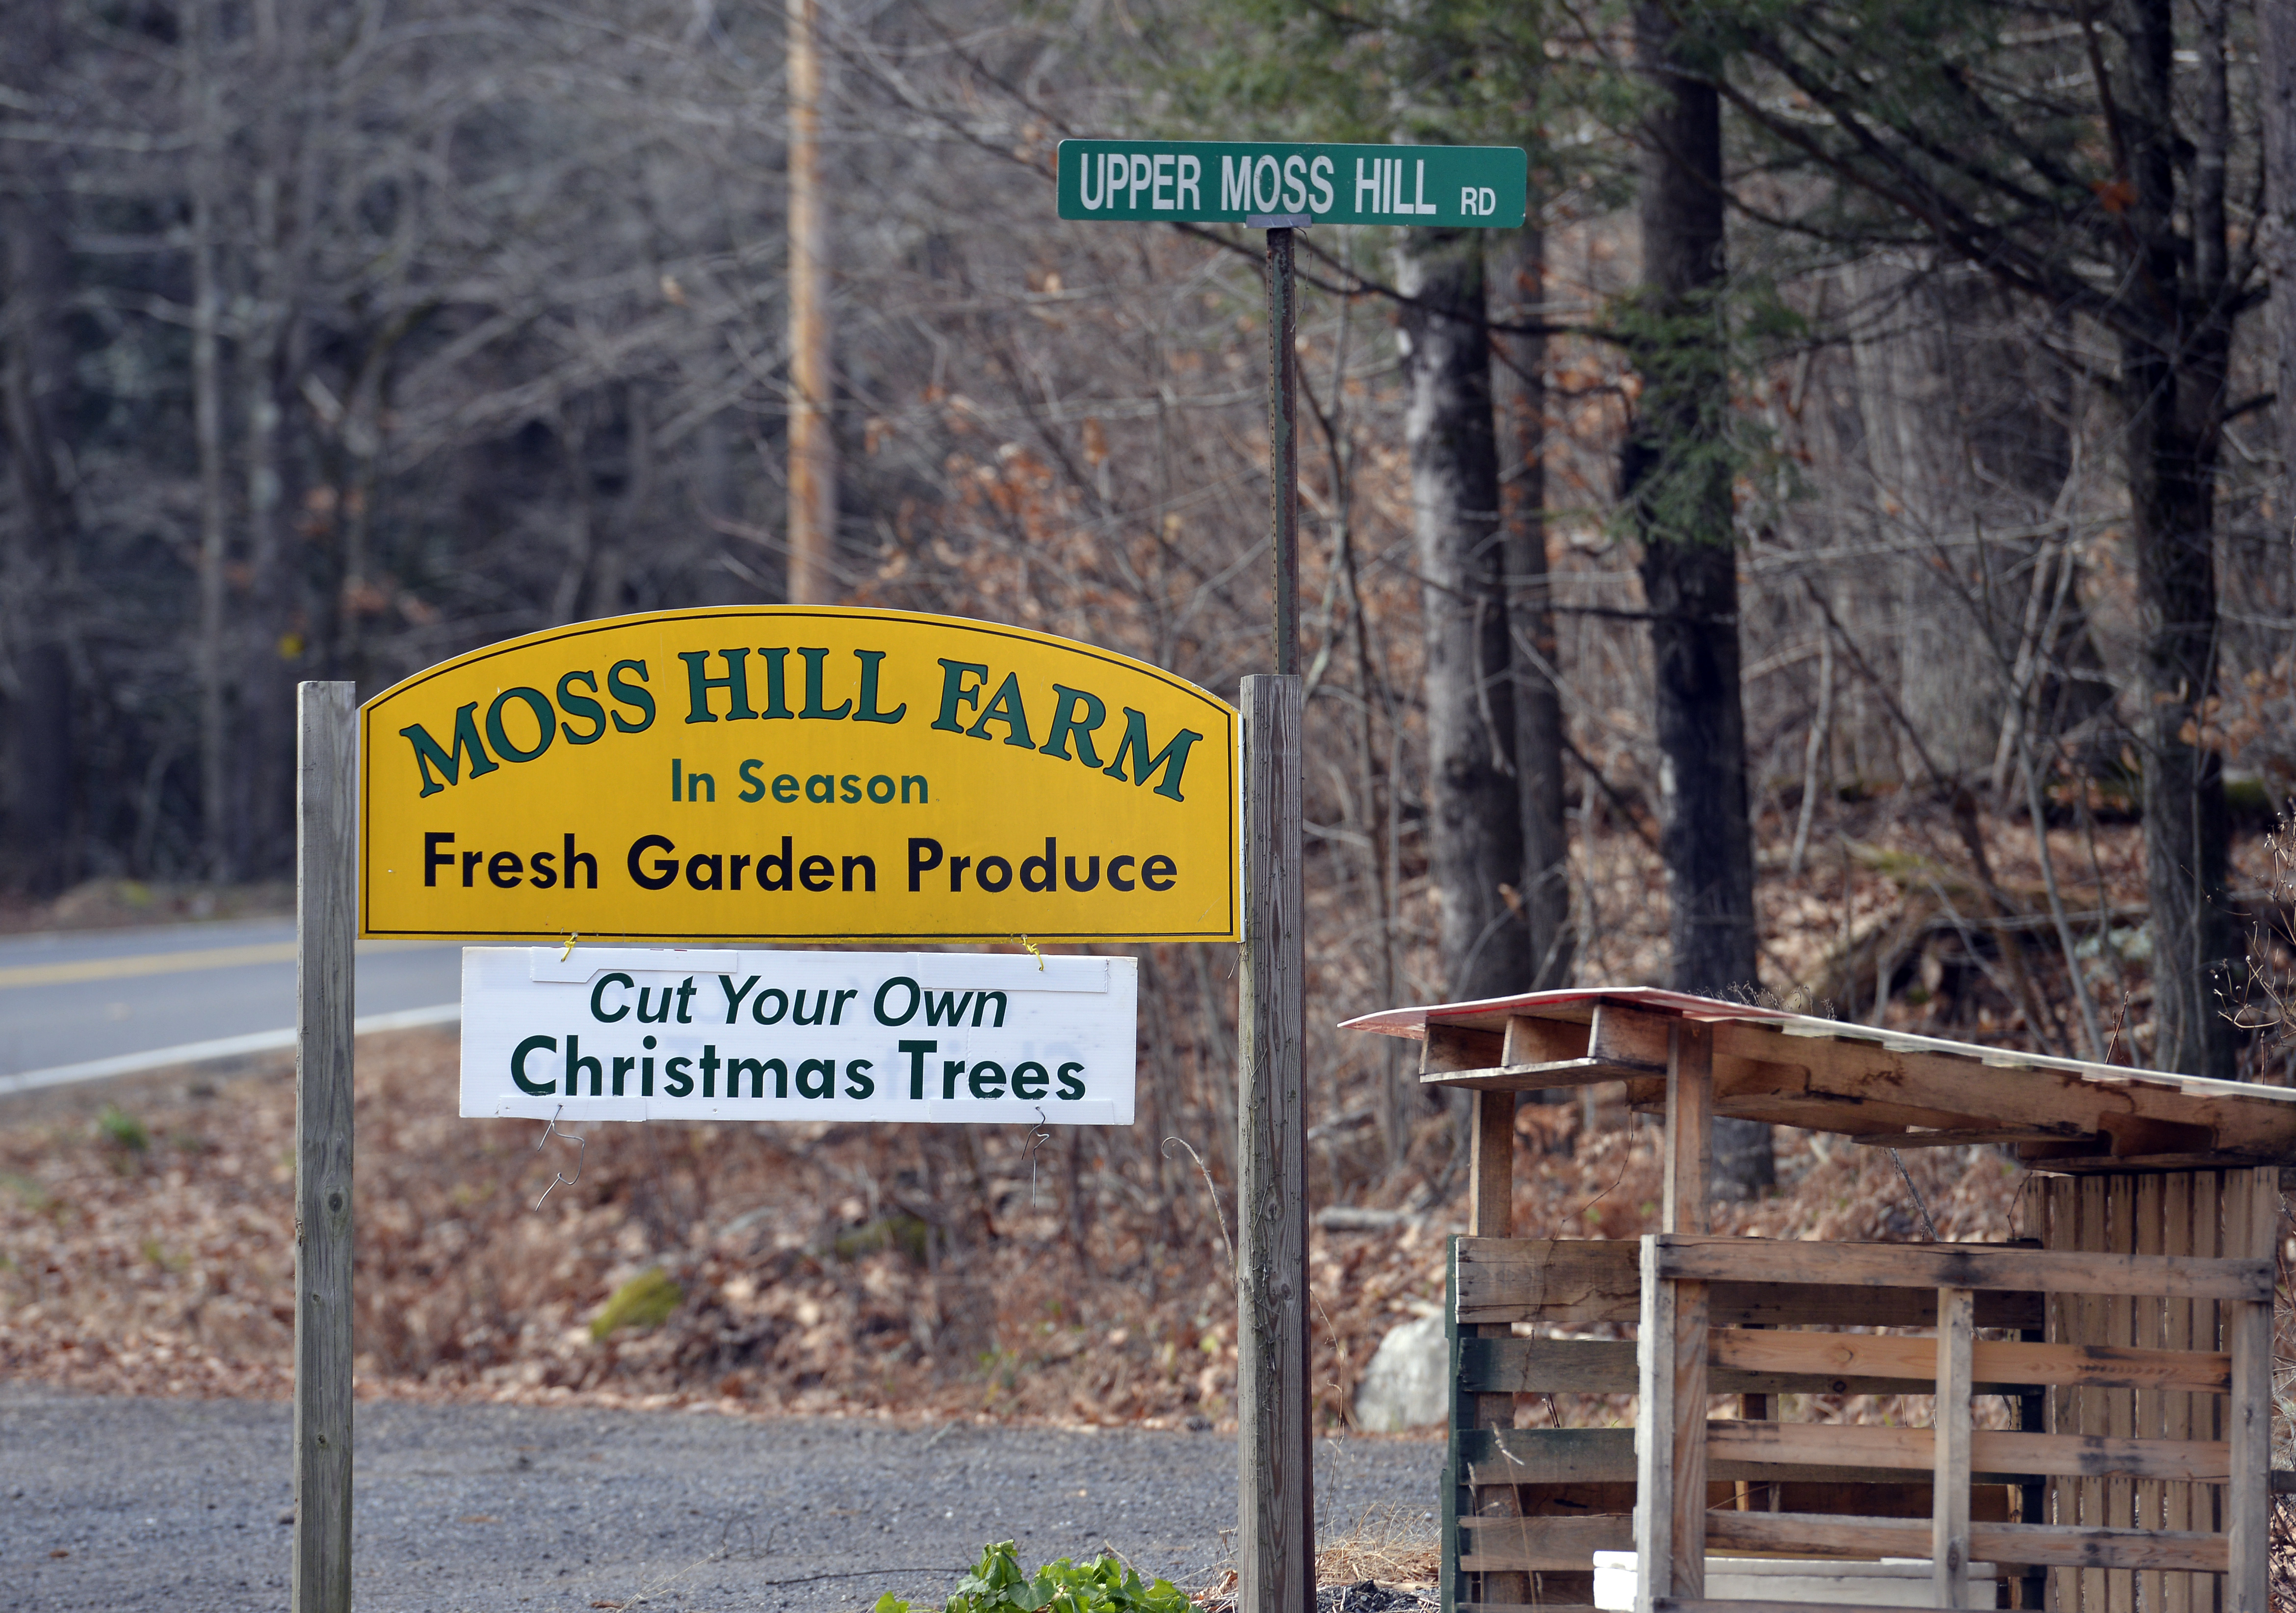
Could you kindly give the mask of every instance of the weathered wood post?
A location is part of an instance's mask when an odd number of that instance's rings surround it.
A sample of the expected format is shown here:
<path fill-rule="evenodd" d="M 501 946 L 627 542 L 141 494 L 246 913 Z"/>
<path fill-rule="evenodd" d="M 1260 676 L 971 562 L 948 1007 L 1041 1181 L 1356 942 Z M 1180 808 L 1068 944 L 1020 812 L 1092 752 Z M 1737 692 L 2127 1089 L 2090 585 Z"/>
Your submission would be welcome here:
<path fill-rule="evenodd" d="M 352 1269 L 354 944 L 356 930 L 356 693 L 352 684 L 307 682 L 299 685 L 298 818 L 298 992 L 294 1386 L 295 1508 L 291 1576 L 292 1613 L 347 1613 L 349 1608 L 352 1473 Z"/>
<path fill-rule="evenodd" d="M 1257 675 L 1242 679 L 1245 896 L 1241 970 L 1238 1225 L 1239 1613 L 1313 1613 L 1312 1478 L 1302 1038 L 1304 943 L 1300 753 L 1302 685 L 1298 676 Z"/>
<path fill-rule="evenodd" d="M 1239 1613 L 1314 1613 L 1315 1599 L 1303 1039 L 1305 913 L 1301 868 L 1303 685 L 1299 675 L 1296 371 L 1297 316 L 1293 227 L 1308 218 L 1277 215 L 1248 221 L 1266 230 L 1274 654 L 1276 674 L 1242 680 L 1244 891 L 1240 995 L 1238 1249 Z"/>
<path fill-rule="evenodd" d="M 1706 1448 L 1709 1298 L 1706 1282 L 1662 1277 L 1657 1237 L 1643 1239 L 1643 1296 L 1637 1349 L 1642 1391 L 1636 1422 L 1637 1481 L 1636 1543 L 1640 1557 L 1637 1613 L 1650 1613 L 1670 1599 L 1699 1601 L 1705 1597 Z M 1677 1019 L 1669 1028 L 1661 1221 L 1663 1232 L 1703 1234 L 1710 1230 L 1714 1029 L 1711 1025 Z"/>

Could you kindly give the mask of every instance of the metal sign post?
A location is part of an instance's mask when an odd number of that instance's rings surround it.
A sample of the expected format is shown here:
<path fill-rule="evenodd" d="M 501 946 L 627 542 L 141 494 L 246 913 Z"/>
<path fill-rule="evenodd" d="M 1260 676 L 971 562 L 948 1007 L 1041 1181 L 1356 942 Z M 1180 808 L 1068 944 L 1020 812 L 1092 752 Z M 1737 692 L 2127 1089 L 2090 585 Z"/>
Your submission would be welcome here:
<path fill-rule="evenodd" d="M 1072 140 L 1058 148 L 1058 211 L 1062 219 L 1236 223 L 1266 230 L 1274 674 L 1243 678 L 1243 888 L 1240 981 L 1238 1248 L 1239 1613 L 1313 1613 L 1316 1605 L 1303 1062 L 1304 899 L 1301 864 L 1303 690 L 1299 664 L 1295 231 L 1318 224 L 1515 228 L 1526 220 L 1527 155 L 1521 148 Z"/>

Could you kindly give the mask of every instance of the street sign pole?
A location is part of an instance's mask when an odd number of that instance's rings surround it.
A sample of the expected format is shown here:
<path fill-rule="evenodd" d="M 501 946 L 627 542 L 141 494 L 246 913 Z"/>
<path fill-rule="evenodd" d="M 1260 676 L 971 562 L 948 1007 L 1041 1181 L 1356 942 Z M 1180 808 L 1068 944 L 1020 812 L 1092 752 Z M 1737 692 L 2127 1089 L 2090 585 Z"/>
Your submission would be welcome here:
<path fill-rule="evenodd" d="M 1295 227 L 1307 219 L 1253 217 L 1266 231 L 1275 675 L 1243 679 L 1245 902 L 1239 986 L 1238 1373 L 1239 1480 L 1238 1613 L 1312 1613 L 1316 1604 L 1303 1060 L 1304 892 L 1300 868 L 1302 682 L 1299 675 Z"/>
<path fill-rule="evenodd" d="M 1317 225 L 1516 229 L 1526 222 L 1528 154 L 1520 147 L 1078 139 L 1060 143 L 1056 177 L 1058 217 L 1081 222 L 1237 224 L 1266 231 L 1275 675 L 1243 678 L 1243 891 L 1240 978 L 1238 1306 L 1239 1532 L 1237 1613 L 1315 1613 L 1303 1039 L 1304 913 L 1301 868 L 1303 684 L 1299 671 L 1295 231 Z"/>
<path fill-rule="evenodd" d="M 1297 359 L 1297 314 L 1293 225 L 1271 224 L 1266 232 L 1267 318 L 1270 345 L 1268 389 L 1274 590 L 1274 659 L 1277 675 L 1295 677 L 1299 673 L 1298 541 L 1297 522 L 1298 450 L 1296 425 Z"/>

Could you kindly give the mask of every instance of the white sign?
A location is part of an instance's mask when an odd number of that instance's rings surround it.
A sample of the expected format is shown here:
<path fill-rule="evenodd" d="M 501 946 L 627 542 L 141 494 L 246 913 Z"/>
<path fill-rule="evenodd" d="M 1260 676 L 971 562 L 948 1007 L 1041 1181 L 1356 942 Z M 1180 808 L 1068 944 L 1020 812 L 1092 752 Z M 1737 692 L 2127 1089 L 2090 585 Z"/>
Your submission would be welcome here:
<path fill-rule="evenodd" d="M 596 1120 L 694 1119 L 1128 1125 L 1134 1119 L 1137 960 L 1121 957 L 616 948 L 470 947 L 463 954 L 462 1115 Z"/>

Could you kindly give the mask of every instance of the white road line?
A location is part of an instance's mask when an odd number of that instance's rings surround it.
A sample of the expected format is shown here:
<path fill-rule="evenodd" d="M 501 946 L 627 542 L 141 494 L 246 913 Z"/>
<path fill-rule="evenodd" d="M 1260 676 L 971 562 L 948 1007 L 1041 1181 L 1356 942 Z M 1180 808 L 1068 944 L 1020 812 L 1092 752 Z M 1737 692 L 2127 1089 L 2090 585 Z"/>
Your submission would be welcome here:
<path fill-rule="evenodd" d="M 26 1091 L 100 1079 L 164 1067 L 245 1056 L 293 1047 L 297 1033 L 291 1028 L 143 1052 L 13 1075 L 0 1075 L 0 1097 Z M 363 1017 L 355 1021 L 355 1034 L 363 1035 L 455 1023 L 462 1017 L 459 1002 Z"/>

